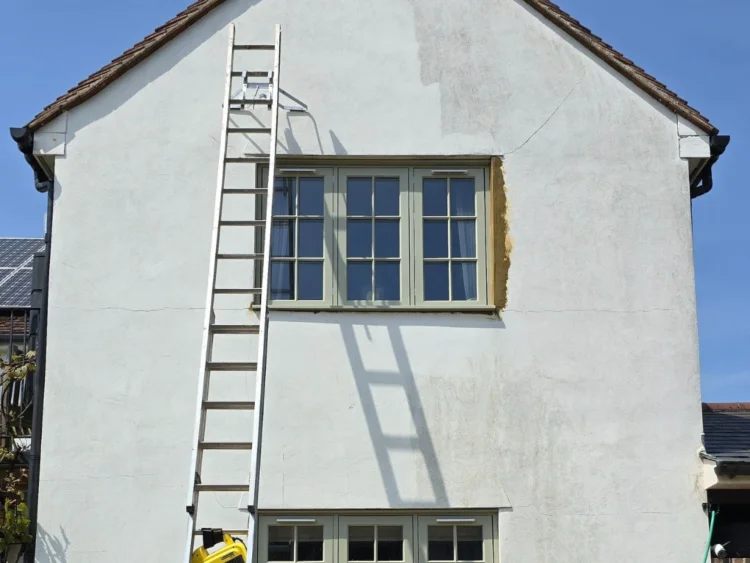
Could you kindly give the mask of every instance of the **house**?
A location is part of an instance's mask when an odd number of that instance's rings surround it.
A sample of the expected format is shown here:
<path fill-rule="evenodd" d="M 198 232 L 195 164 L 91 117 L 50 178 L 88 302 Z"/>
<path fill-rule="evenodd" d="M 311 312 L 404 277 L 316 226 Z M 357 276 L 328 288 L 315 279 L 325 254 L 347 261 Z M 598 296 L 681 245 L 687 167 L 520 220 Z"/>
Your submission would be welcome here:
<path fill-rule="evenodd" d="M 704 462 L 704 486 L 707 491 L 707 501 L 711 509 L 717 511 L 712 543 L 725 545 L 729 563 L 745 563 L 750 560 L 750 403 L 703 403 L 704 436 L 704 449 L 700 454 Z"/>
<path fill-rule="evenodd" d="M 181 558 L 192 526 L 247 531 L 248 509 L 259 516 L 257 560 L 266 561 L 523 561 L 636 560 L 690 561 L 701 553 L 708 531 L 698 452 L 702 430 L 691 226 L 691 201 L 712 188 L 711 170 L 730 139 L 688 103 L 547 0 L 382 1 L 201 0 L 11 132 L 52 204 L 44 403 L 36 527 L 36 559 L 42 563 Z M 276 23 L 284 30 L 279 83 L 282 91 L 273 205 L 271 306 L 264 396 L 254 393 L 258 337 L 230 329 L 214 336 L 208 365 L 202 359 L 203 328 L 260 325 L 253 296 L 210 293 L 217 169 L 224 194 L 220 229 L 220 252 L 252 258 L 257 253 L 255 192 L 263 183 L 271 117 L 266 106 L 232 105 L 226 165 L 223 156 L 228 41 L 234 28 L 234 45 L 274 45 Z M 276 47 L 247 49 L 234 55 L 229 96 L 256 101 L 269 90 L 241 73 L 272 70 Z M 219 262 L 216 287 L 251 288 L 258 271 L 240 259 Z M 197 402 L 227 407 L 209 414 L 200 448 L 208 450 L 198 476 L 191 470 Z M 259 497 L 248 501 L 248 466 L 260 450 Z M 259 400 L 263 398 L 262 451 L 251 439 Z M 211 393 L 204 403 L 199 381 L 215 362 L 224 368 L 211 373 Z M 201 493 L 196 521 L 192 494 Z"/>

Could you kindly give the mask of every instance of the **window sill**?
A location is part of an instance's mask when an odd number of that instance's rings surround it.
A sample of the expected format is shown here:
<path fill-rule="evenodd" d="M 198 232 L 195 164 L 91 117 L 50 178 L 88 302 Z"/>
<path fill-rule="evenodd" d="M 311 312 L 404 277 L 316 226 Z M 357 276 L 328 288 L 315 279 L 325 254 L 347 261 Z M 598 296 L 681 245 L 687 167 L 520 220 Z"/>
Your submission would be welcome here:
<path fill-rule="evenodd" d="M 498 311 L 496 307 L 491 305 L 437 306 L 385 306 L 381 307 L 373 306 L 337 306 L 315 305 L 302 305 L 272 304 L 268 307 L 271 311 L 288 312 L 311 312 L 315 313 L 328 312 L 361 313 L 443 313 L 466 314 L 476 314 L 498 316 Z M 251 310 L 258 311 L 260 306 L 253 305 Z"/>

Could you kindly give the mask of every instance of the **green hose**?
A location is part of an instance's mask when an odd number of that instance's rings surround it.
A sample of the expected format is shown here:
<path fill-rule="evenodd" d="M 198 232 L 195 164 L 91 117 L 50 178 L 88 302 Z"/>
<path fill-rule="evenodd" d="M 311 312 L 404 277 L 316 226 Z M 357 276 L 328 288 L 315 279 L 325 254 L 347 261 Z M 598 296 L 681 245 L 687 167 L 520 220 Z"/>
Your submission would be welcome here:
<path fill-rule="evenodd" d="M 711 511 L 709 530 L 705 551 L 701 563 L 705 563 L 709 553 L 711 545 L 711 540 L 714 528 L 715 521 L 716 511 Z"/>

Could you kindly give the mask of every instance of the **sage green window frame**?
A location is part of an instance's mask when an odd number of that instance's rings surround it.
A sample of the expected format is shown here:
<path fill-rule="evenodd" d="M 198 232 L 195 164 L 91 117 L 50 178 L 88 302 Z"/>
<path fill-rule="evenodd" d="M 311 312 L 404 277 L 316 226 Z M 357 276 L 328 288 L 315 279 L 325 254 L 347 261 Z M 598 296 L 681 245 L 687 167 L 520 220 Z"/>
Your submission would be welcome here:
<path fill-rule="evenodd" d="M 373 563 L 379 563 L 377 548 L 377 528 L 385 526 L 401 526 L 403 531 L 403 558 L 400 563 L 413 563 L 416 539 L 413 526 L 413 518 L 410 514 L 406 516 L 338 516 L 338 545 L 339 563 L 349 563 L 348 549 L 349 545 L 349 540 L 348 530 L 349 526 L 372 526 L 376 528 Z"/>
<path fill-rule="evenodd" d="M 334 240 L 335 207 L 336 203 L 334 172 L 332 167 L 317 167 L 308 169 L 297 167 L 279 167 L 276 174 L 276 178 L 294 178 L 298 183 L 300 178 L 307 178 L 318 177 L 323 179 L 324 191 L 323 228 L 323 256 L 319 258 L 300 258 L 298 254 L 299 250 L 297 242 L 299 236 L 298 221 L 307 217 L 299 214 L 299 208 L 295 209 L 296 214 L 295 231 L 295 255 L 292 259 L 272 258 L 271 263 L 287 261 L 294 262 L 295 266 L 295 292 L 297 291 L 298 271 L 298 264 L 305 261 L 322 262 L 323 278 L 323 300 L 270 299 L 271 304 L 281 307 L 311 307 L 330 308 L 334 302 L 334 274 L 332 266 L 335 259 Z M 265 190 L 267 179 L 263 179 L 262 184 Z M 299 197 L 299 182 L 296 192 L 297 200 Z M 284 215 L 280 220 L 286 220 Z M 268 178 L 264 173 L 263 178 Z"/>
<path fill-rule="evenodd" d="M 356 167 L 338 168 L 337 181 L 337 198 L 335 235 L 338 251 L 338 258 L 335 265 L 337 285 L 336 292 L 337 304 L 347 307 L 371 308 L 388 307 L 402 307 L 410 305 L 411 271 L 410 232 L 411 216 L 409 203 L 409 169 L 377 167 L 373 168 Z M 399 245 L 400 255 L 398 259 L 378 259 L 374 255 L 370 258 L 351 258 L 355 262 L 372 262 L 374 271 L 376 261 L 398 262 L 400 266 L 399 300 L 349 300 L 347 294 L 347 266 L 349 258 L 347 256 L 347 226 L 349 219 L 346 200 L 347 194 L 347 179 L 352 178 L 364 178 L 381 178 L 399 178 Z M 372 216 L 370 218 L 374 226 L 377 217 L 375 213 L 374 190 L 373 186 Z M 382 216 L 386 221 L 396 216 Z M 375 235 L 373 231 L 373 249 L 375 242 Z"/>
<path fill-rule="evenodd" d="M 324 178 L 324 223 L 323 300 L 304 300 L 270 299 L 271 308 L 313 310 L 333 309 L 444 310 L 485 310 L 489 308 L 489 220 L 488 215 L 489 169 L 484 167 L 463 167 L 458 165 L 426 167 L 422 166 L 324 166 L 299 164 L 279 166 L 276 177 L 302 177 L 319 176 Z M 347 217 L 346 198 L 347 186 L 346 177 L 399 177 L 400 179 L 400 292 L 400 301 L 351 301 L 347 299 L 346 258 Z M 427 178 L 473 178 L 475 187 L 476 259 L 477 300 L 451 300 L 425 301 L 424 282 L 424 262 L 422 200 L 422 182 Z M 260 167 L 261 185 L 265 186 L 267 174 Z"/>
<path fill-rule="evenodd" d="M 301 516 L 291 515 L 277 516 L 261 516 L 259 520 L 258 540 L 258 563 L 269 563 L 268 551 L 269 545 L 269 527 L 278 526 L 294 528 L 294 557 L 288 563 L 296 563 L 298 554 L 298 528 L 306 526 L 323 526 L 323 557 L 321 563 L 336 563 L 335 542 L 334 516 L 308 515 Z"/>
<path fill-rule="evenodd" d="M 421 308 L 451 309 L 449 308 L 468 309 L 475 307 L 486 307 L 488 302 L 488 272 L 487 268 L 488 254 L 488 222 L 487 218 L 488 174 L 485 168 L 451 169 L 444 167 L 413 169 L 412 206 L 413 210 L 412 235 L 413 243 L 411 261 L 413 271 L 415 304 Z M 423 183 L 425 179 L 446 179 L 450 193 L 450 180 L 470 178 L 474 180 L 475 193 L 474 197 L 475 211 L 476 261 L 476 271 L 477 295 L 476 300 L 425 300 L 424 281 L 424 266 L 425 260 L 423 233 Z M 449 251 L 448 263 L 449 289 L 451 286 L 451 264 L 467 260 L 455 259 Z M 449 249 L 451 239 L 450 222 L 455 218 L 451 216 L 450 203 L 447 204 L 447 212 Z M 443 259 L 429 259 L 428 261 L 446 261 Z"/>
<path fill-rule="evenodd" d="M 464 560 L 458 558 L 458 547 L 457 536 L 458 528 L 462 526 L 482 526 L 482 536 L 483 556 L 482 560 L 472 559 L 471 562 L 494 563 L 495 557 L 495 551 L 494 542 L 495 532 L 493 524 L 493 517 L 489 515 L 462 515 L 458 516 L 440 515 L 432 516 L 422 515 L 418 517 L 418 559 L 416 563 L 444 563 L 459 562 Z M 429 560 L 428 555 L 428 543 L 429 539 L 428 532 L 430 526 L 451 527 L 453 538 L 454 559 L 450 560 Z"/>
<path fill-rule="evenodd" d="M 394 563 L 495 563 L 499 561 L 498 512 L 486 510 L 478 511 L 439 512 L 398 510 L 369 514 L 363 511 L 338 514 L 306 512 L 299 514 L 286 512 L 260 516 L 257 547 L 258 563 L 269 563 L 268 553 L 269 526 L 323 526 L 323 554 L 322 563 L 350 563 L 348 559 L 348 526 L 401 526 L 403 530 L 403 561 Z M 482 526 L 482 559 L 462 560 L 458 558 L 458 528 L 464 526 Z M 429 526 L 440 526 L 452 531 L 454 556 L 452 560 L 429 560 Z M 287 563 L 297 563 L 297 532 L 295 532 L 294 558 Z M 377 558 L 377 545 L 375 545 L 372 563 L 380 563 Z"/>

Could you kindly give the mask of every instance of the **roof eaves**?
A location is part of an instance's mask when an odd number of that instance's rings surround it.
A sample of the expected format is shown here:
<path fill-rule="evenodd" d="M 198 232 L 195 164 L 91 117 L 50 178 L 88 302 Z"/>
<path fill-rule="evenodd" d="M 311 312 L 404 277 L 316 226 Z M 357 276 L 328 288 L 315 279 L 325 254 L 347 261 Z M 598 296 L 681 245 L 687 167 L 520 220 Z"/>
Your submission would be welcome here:
<path fill-rule="evenodd" d="M 225 0 L 197 0 L 183 11 L 157 29 L 137 44 L 71 89 L 45 108 L 27 124 L 28 128 L 35 130 L 48 123 L 61 114 L 75 107 L 95 95 L 146 58 L 165 45 L 171 40 L 195 23 Z"/>
<path fill-rule="evenodd" d="M 702 412 L 708 412 L 738 413 L 741 412 L 750 413 L 750 402 L 736 402 L 732 403 L 702 403 Z"/>
<path fill-rule="evenodd" d="M 656 79 L 601 39 L 555 4 L 547 0 L 523 0 L 531 7 L 562 29 L 612 67 L 653 97 L 659 102 L 706 133 L 712 135 L 718 134 L 718 128 L 711 124 L 708 119 L 695 109 L 689 106 L 687 102 Z"/>

